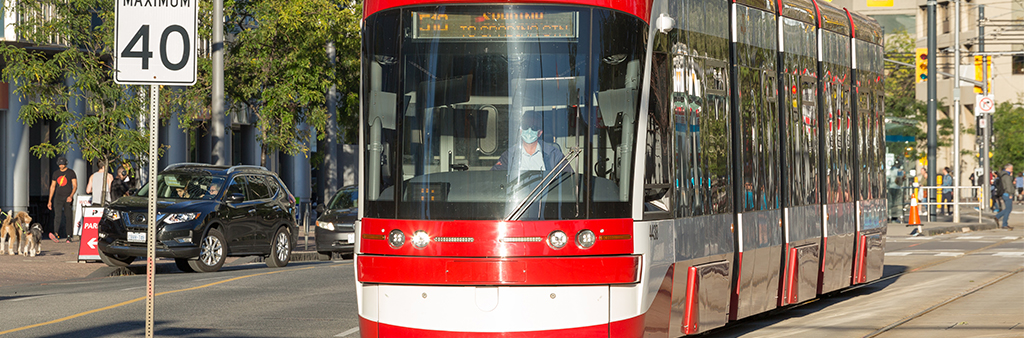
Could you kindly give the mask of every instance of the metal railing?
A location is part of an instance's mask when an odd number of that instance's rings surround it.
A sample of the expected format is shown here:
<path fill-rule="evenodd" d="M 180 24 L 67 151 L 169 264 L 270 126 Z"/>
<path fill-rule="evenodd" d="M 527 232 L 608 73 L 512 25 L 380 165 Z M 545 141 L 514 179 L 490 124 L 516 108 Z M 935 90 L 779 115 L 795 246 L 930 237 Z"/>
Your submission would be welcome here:
<path fill-rule="evenodd" d="M 919 213 L 923 220 L 934 221 L 935 214 L 929 211 L 934 207 L 936 210 L 940 207 L 952 208 L 952 210 L 960 210 L 960 206 L 974 206 L 978 213 L 978 223 L 982 223 L 982 205 L 981 198 L 969 198 L 965 199 L 964 191 L 973 191 L 972 196 L 982 197 L 982 186 L 923 186 L 919 187 L 902 187 L 904 199 L 904 214 L 909 213 L 910 198 L 918 197 Z M 941 192 L 944 189 L 952 189 L 959 190 L 959 194 L 953 194 L 960 197 L 958 201 L 955 197 L 953 200 L 943 200 Z M 928 198 L 921 198 L 922 193 Z"/>

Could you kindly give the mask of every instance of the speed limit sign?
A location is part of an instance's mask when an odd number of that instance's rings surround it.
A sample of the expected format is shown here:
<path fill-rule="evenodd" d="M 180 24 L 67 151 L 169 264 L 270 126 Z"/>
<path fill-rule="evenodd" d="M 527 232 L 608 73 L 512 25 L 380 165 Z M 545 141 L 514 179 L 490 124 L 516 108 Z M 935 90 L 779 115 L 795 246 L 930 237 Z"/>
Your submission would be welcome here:
<path fill-rule="evenodd" d="M 198 0 L 116 0 L 115 59 L 115 82 L 119 84 L 165 85 L 193 85 L 196 81 L 196 53 Z"/>

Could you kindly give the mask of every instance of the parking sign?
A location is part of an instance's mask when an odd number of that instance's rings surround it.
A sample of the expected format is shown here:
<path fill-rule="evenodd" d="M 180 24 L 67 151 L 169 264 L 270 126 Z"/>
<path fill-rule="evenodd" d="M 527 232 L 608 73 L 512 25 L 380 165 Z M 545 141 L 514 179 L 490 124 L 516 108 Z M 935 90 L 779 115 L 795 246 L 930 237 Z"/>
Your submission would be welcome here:
<path fill-rule="evenodd" d="M 193 85 L 196 81 L 196 51 L 198 12 L 198 0 L 116 0 L 115 56 L 115 82 L 119 84 L 164 85 Z"/>

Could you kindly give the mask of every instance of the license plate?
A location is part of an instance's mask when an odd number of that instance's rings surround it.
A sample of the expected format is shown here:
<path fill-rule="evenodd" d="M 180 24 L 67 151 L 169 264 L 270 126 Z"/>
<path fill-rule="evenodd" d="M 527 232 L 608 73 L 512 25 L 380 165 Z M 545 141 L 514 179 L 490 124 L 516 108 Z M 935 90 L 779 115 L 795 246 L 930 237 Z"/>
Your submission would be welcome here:
<path fill-rule="evenodd" d="M 144 232 L 128 232 L 127 236 L 127 240 L 130 242 L 145 242 L 146 240 L 146 235 L 148 235 Z"/>
<path fill-rule="evenodd" d="M 355 243 L 355 237 L 354 233 L 351 233 L 347 234 L 347 243 Z"/>

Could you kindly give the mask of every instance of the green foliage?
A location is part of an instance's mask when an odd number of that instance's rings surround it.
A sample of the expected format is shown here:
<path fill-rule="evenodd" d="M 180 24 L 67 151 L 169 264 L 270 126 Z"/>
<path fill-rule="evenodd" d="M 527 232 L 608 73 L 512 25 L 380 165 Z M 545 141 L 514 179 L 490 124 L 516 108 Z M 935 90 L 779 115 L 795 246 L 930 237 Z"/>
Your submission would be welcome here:
<path fill-rule="evenodd" d="M 76 146 L 81 151 L 85 160 L 142 159 L 148 152 L 148 134 L 126 126 L 136 122 L 145 106 L 134 86 L 118 85 L 113 82 L 109 47 L 113 45 L 114 2 L 107 0 L 34 0 L 4 3 L 4 10 L 10 12 L 16 8 L 21 20 L 12 24 L 20 40 L 28 44 L 7 44 L 0 48 L 0 56 L 6 64 L 2 76 L 5 81 L 17 85 L 17 93 L 23 98 L 19 118 L 24 124 L 33 125 L 47 121 L 59 122 L 57 137 L 31 147 L 32 153 L 39 158 L 60 156 Z M 68 109 L 73 104 L 85 105 L 85 114 L 81 115 Z M 49 13 L 52 15 L 36 15 L 36 13 Z"/>
<path fill-rule="evenodd" d="M 232 35 L 226 39 L 225 74 L 225 99 L 232 105 L 253 112 L 258 139 L 263 146 L 264 151 L 279 150 L 293 155 L 308 150 L 308 145 L 315 141 L 313 131 L 319 140 L 327 135 L 327 120 L 334 117 L 349 142 L 355 139 L 358 116 L 359 37 L 360 3 L 331 0 L 237 0 L 225 3 L 225 35 Z M 208 58 L 199 63 L 200 81 L 194 86 L 174 93 L 169 99 L 169 105 L 188 113 L 181 117 L 182 125 L 194 127 L 210 116 L 210 64 Z M 338 116 L 328 116 L 326 96 L 331 85 L 337 86 L 339 94 Z M 336 62 L 332 63 L 326 51 L 327 43 L 333 41 L 337 52 Z"/>
<path fill-rule="evenodd" d="M 1013 164 L 1015 169 L 1019 173 L 1024 167 L 1024 99 L 1018 98 L 1016 103 L 1004 101 L 997 106 L 992 118 L 994 140 L 991 147 L 993 154 L 990 162 L 992 171 L 1001 170 L 1003 165 L 1009 163 Z"/>

